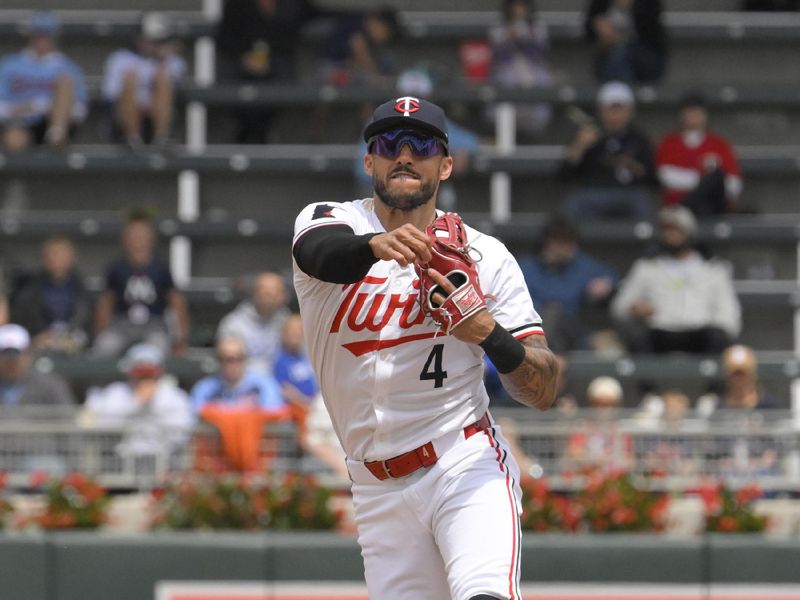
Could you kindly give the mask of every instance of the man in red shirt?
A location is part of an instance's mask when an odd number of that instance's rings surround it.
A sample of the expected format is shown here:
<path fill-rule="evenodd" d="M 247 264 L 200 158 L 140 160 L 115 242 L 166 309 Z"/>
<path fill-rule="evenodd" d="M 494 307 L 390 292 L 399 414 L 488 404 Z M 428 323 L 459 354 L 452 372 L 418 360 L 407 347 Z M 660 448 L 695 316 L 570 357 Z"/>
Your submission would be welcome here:
<path fill-rule="evenodd" d="M 708 108 L 704 98 L 696 93 L 685 96 L 681 105 L 680 118 L 680 130 L 666 135 L 660 142 L 656 156 L 657 173 L 664 193 L 663 202 L 665 206 L 682 204 L 699 216 L 729 212 L 733 209 L 742 189 L 739 165 L 731 145 L 726 139 L 708 130 Z"/>

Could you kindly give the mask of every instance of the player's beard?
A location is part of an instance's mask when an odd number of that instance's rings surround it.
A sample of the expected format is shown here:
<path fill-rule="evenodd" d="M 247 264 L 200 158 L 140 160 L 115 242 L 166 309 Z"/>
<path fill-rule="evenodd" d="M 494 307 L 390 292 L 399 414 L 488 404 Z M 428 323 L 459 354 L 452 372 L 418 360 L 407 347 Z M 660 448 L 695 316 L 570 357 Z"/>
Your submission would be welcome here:
<path fill-rule="evenodd" d="M 427 203 L 435 195 L 438 185 L 438 180 L 430 180 L 426 181 L 420 178 L 420 186 L 417 191 L 405 192 L 393 192 L 388 189 L 387 183 L 394 174 L 406 172 L 418 177 L 418 173 L 408 170 L 402 168 L 398 168 L 391 172 L 383 179 L 378 178 L 376 174 L 373 174 L 373 185 L 376 194 L 381 201 L 388 206 L 405 212 L 409 212 Z"/>

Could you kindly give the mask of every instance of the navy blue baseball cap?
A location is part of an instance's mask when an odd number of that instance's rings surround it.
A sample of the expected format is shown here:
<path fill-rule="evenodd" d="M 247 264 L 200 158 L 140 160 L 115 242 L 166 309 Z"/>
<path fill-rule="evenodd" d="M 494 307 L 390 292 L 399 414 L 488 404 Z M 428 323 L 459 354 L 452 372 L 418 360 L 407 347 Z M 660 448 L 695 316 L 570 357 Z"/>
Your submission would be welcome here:
<path fill-rule="evenodd" d="M 380 105 L 375 110 L 363 133 L 364 141 L 368 142 L 373 136 L 386 131 L 405 128 L 422 130 L 442 140 L 446 146 L 449 144 L 447 123 L 444 111 L 440 106 L 426 100 L 410 96 L 404 96 Z"/>

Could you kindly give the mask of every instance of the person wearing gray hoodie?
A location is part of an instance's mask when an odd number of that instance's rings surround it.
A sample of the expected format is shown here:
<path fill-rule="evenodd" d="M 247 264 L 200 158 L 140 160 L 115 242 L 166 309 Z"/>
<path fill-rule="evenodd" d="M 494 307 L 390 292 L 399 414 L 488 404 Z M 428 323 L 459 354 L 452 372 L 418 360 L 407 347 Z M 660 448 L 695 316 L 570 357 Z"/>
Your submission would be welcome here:
<path fill-rule="evenodd" d="M 217 339 L 224 337 L 236 337 L 246 342 L 249 358 L 249 367 L 270 373 L 281 348 L 281 333 L 284 323 L 290 312 L 287 305 L 288 299 L 284 280 L 279 274 L 272 272 L 264 272 L 257 275 L 254 282 L 251 298 L 242 302 L 231 312 L 222 319 L 217 331 Z"/>

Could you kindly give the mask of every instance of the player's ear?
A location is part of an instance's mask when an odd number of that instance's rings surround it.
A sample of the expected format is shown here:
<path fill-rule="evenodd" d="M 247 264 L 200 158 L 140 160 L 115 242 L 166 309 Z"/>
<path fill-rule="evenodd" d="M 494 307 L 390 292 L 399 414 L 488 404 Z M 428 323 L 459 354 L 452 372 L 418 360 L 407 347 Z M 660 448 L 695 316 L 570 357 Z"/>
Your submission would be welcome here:
<path fill-rule="evenodd" d="M 449 178 L 452 172 L 453 166 L 453 160 L 451 156 L 445 156 L 442 160 L 439 167 L 439 180 L 445 180 Z"/>
<path fill-rule="evenodd" d="M 363 166 L 364 170 L 367 175 L 372 176 L 373 174 L 374 162 L 372 154 L 366 153 L 363 158 Z"/>

